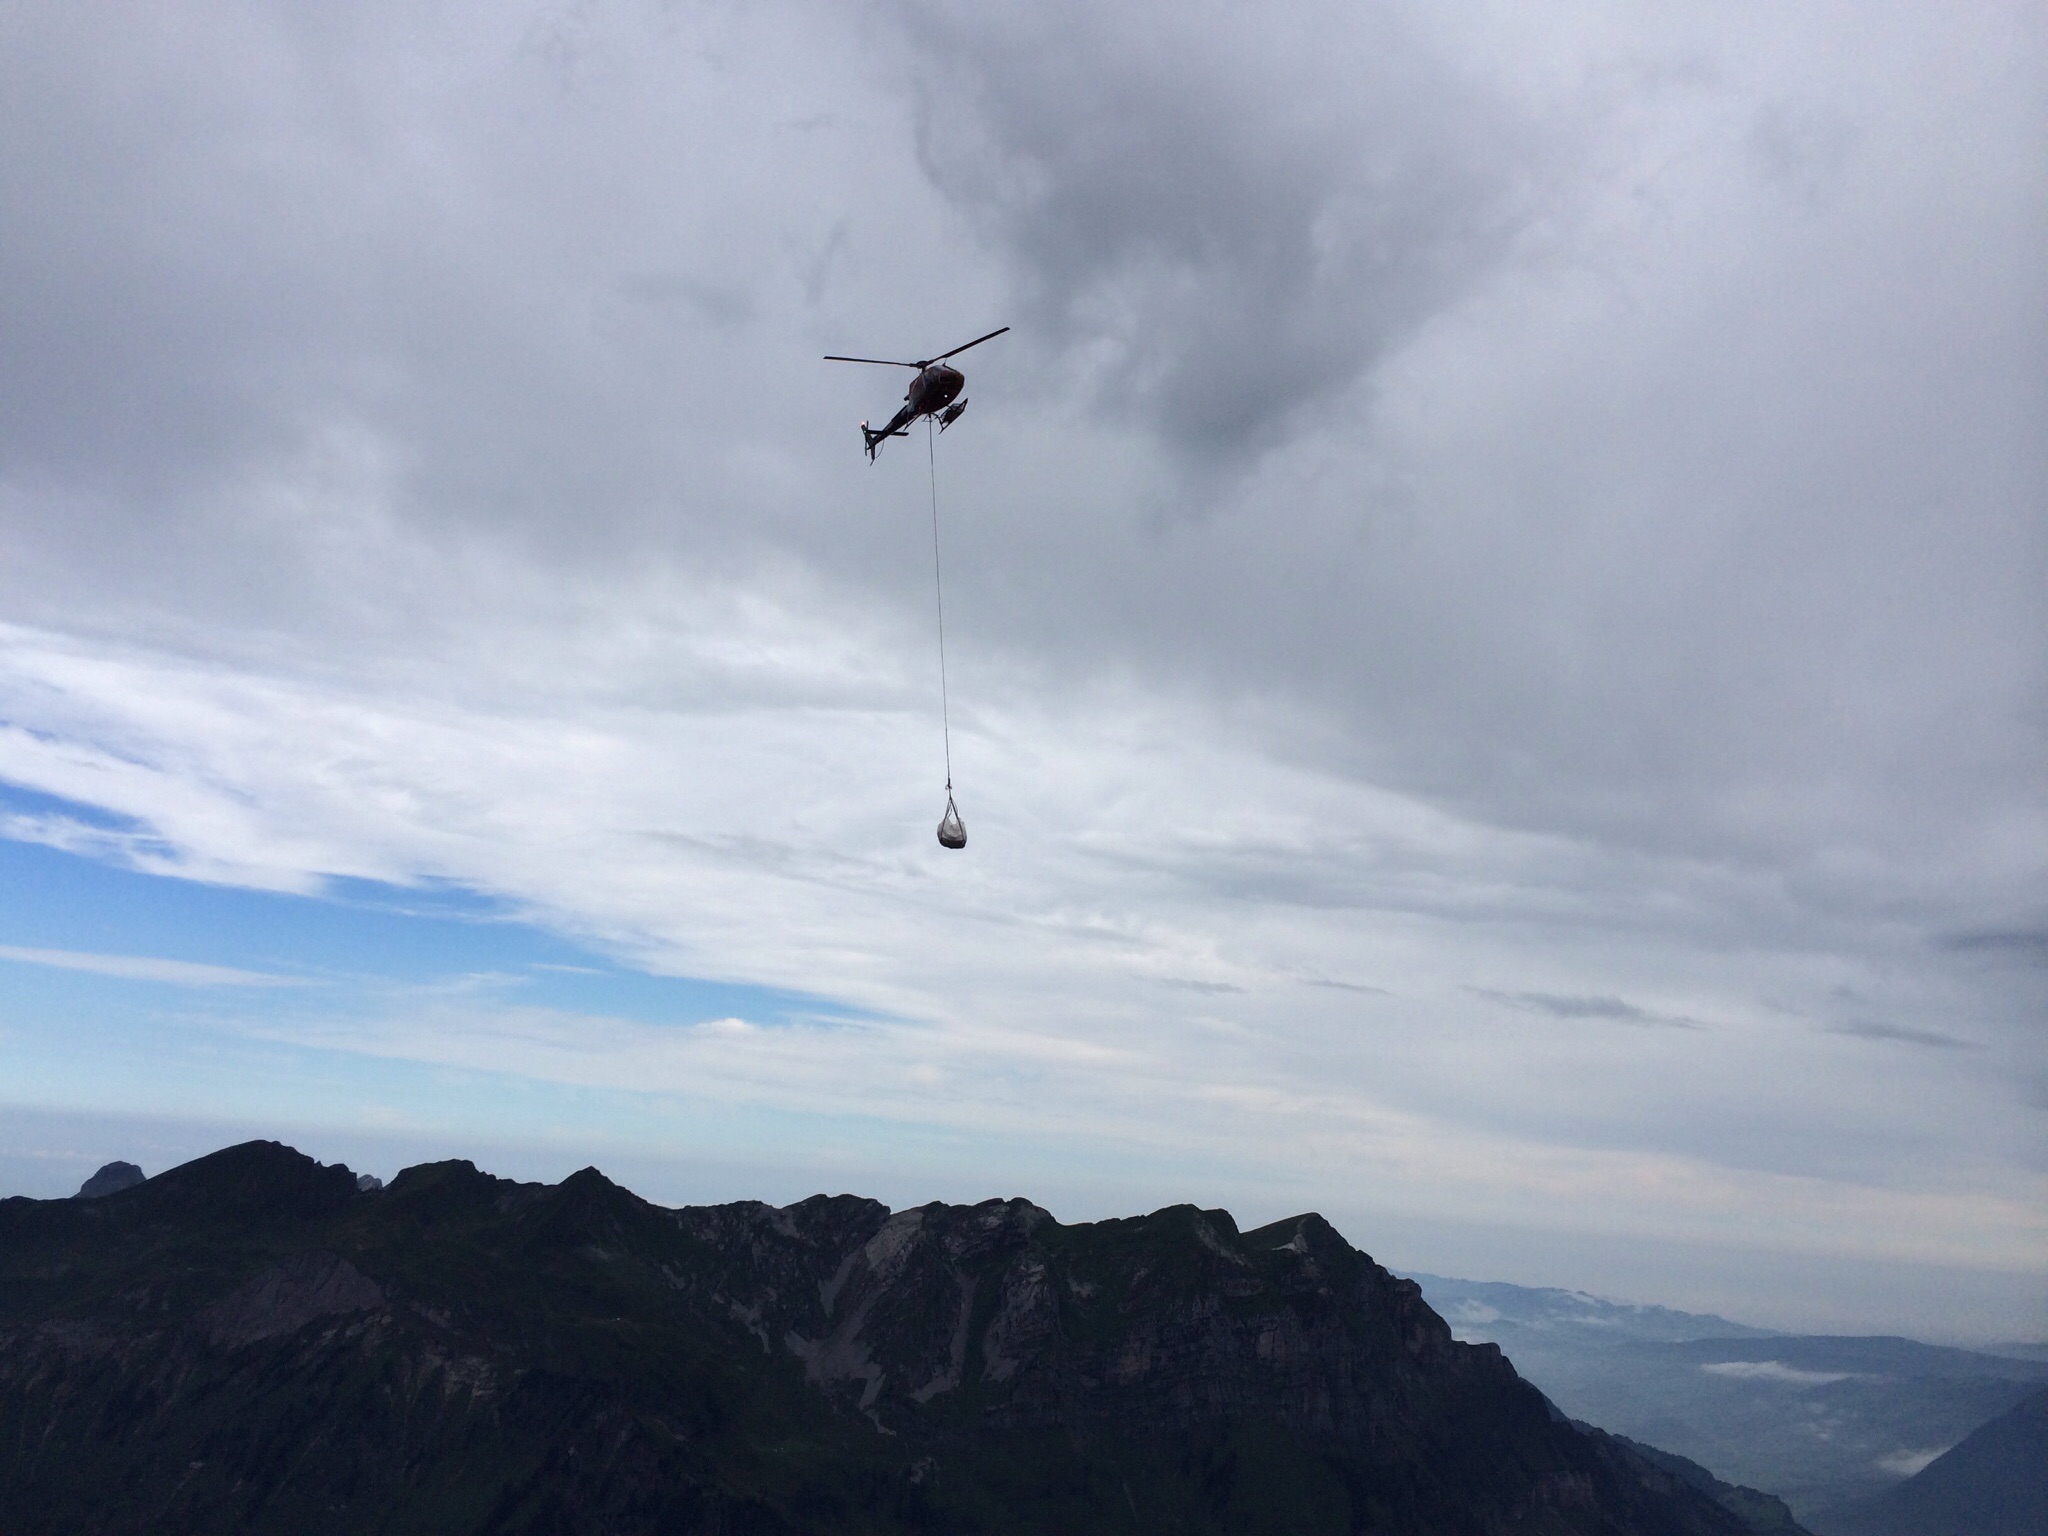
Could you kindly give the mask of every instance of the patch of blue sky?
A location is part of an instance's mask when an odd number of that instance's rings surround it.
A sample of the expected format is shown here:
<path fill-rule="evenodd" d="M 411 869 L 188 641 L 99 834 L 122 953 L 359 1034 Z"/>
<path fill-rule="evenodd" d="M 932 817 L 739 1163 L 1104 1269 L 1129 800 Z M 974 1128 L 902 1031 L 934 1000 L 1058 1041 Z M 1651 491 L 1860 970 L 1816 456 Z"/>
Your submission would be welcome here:
<path fill-rule="evenodd" d="M 85 851 L 115 862 L 153 858 L 174 860 L 176 851 L 141 820 L 118 812 L 0 781 L 0 837 Z"/>
<path fill-rule="evenodd" d="M 68 822 L 93 831 L 144 834 L 149 830 L 137 819 L 93 805 L 0 781 L 0 814 L 25 821 Z"/>
<path fill-rule="evenodd" d="M 401 886 L 337 879 L 318 895 L 296 895 L 214 884 L 149 873 L 38 843 L 0 838 L 0 982 L 7 1002 L 0 1014 L 21 1024 L 31 1004 L 45 1018 L 91 1011 L 118 1018 L 149 1011 L 169 1020 L 195 1012 L 191 989 L 204 989 L 209 1014 L 358 1007 L 372 995 L 457 985 L 496 1002 L 607 1016 L 653 1025 L 688 1025 L 731 1016 L 761 1025 L 867 1017 L 861 1011 L 812 995 L 737 982 L 655 974 L 549 930 L 492 896 L 450 885 Z M 274 989 L 164 967 L 88 968 L 85 957 L 138 958 L 251 973 L 296 985 Z M 7 789 L 3 805 L 17 814 L 63 815 L 79 821 L 90 808 Z"/>

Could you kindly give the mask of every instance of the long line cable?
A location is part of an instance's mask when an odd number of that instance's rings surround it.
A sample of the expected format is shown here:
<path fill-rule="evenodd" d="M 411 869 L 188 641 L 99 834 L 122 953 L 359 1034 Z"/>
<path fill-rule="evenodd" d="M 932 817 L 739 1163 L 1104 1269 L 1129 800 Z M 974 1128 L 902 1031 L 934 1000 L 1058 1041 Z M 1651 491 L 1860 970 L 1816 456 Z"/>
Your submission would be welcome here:
<path fill-rule="evenodd" d="M 947 690 L 942 576 L 940 555 L 939 522 L 936 502 L 935 433 L 931 419 L 927 415 L 928 456 L 931 490 L 930 495 L 934 553 L 934 573 L 937 610 L 942 699 L 942 730 L 944 742 L 947 790 L 950 804 L 952 785 L 951 777 L 949 703 Z"/>

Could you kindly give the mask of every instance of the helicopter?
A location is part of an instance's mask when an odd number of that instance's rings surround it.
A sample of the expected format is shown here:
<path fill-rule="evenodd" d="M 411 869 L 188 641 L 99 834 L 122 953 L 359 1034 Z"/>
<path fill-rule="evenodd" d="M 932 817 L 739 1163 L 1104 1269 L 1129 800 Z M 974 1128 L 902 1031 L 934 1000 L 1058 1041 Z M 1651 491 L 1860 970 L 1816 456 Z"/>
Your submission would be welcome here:
<path fill-rule="evenodd" d="M 1010 330 L 1008 325 L 935 357 L 915 362 L 828 355 L 823 359 L 915 369 L 904 403 L 883 429 L 871 429 L 864 419 L 861 428 L 870 462 L 874 461 L 881 445 L 889 438 L 907 436 L 908 426 L 920 416 L 935 416 L 942 432 L 962 415 L 969 401 L 956 398 L 966 383 L 962 372 L 945 365 L 945 360 Z"/>

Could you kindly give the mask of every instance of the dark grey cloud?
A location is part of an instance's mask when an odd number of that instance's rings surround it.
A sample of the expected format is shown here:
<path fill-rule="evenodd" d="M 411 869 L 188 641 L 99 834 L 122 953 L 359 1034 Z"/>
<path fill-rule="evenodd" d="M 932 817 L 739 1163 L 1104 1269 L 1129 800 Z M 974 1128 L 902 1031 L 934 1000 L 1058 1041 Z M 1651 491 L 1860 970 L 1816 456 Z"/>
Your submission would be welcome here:
<path fill-rule="evenodd" d="M 936 185 L 974 220 L 1014 273 L 1024 323 L 1081 361 L 1102 406 L 1147 424 L 1187 460 L 1215 463 L 1276 446 L 1307 410 L 1346 391 L 1497 259 L 1527 213 L 1532 144 L 1501 100 L 1472 89 L 1411 36 L 1390 6 L 1348 6 L 1279 26 L 1250 26 L 1231 8 L 1197 5 L 1166 17 L 1141 9 L 1065 4 L 907 8 L 905 36 L 918 51 L 919 152 Z"/>
<path fill-rule="evenodd" d="M 1582 996 L 1532 992 L 1511 992 L 1482 988 L 1469 988 L 1474 994 L 1516 1009 L 1568 1020 L 1599 1020 L 1696 1030 L 1704 1027 L 1697 1019 L 1646 1009 L 1615 996 L 1603 995 Z"/>

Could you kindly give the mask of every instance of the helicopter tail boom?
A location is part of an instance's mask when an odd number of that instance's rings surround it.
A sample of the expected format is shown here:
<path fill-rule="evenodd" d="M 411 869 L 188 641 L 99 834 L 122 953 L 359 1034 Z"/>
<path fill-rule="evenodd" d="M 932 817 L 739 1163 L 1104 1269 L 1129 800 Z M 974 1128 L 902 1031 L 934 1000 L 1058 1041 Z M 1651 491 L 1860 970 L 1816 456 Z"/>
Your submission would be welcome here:
<path fill-rule="evenodd" d="M 882 429 L 872 429 L 864 420 L 860 425 L 869 458 L 873 462 L 883 442 L 892 437 L 904 437 L 908 435 L 907 430 L 893 423 Z"/>

